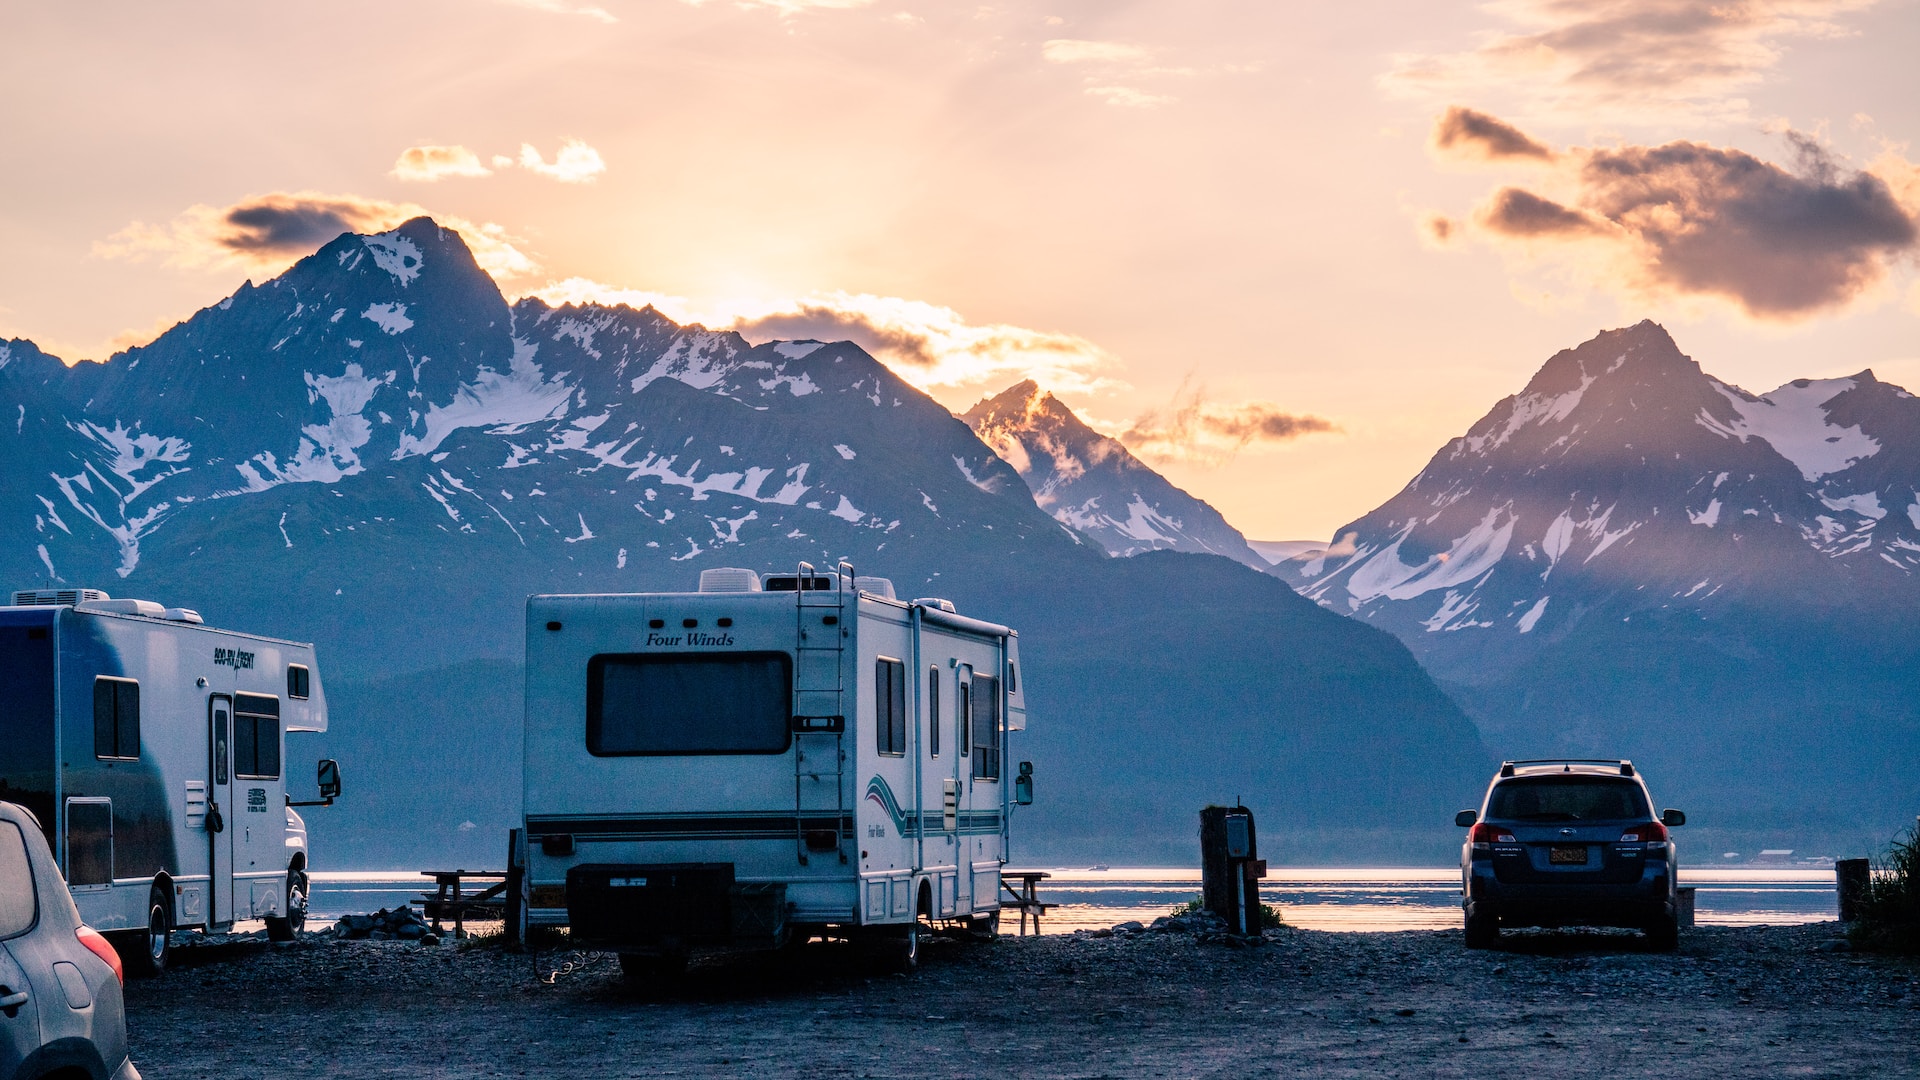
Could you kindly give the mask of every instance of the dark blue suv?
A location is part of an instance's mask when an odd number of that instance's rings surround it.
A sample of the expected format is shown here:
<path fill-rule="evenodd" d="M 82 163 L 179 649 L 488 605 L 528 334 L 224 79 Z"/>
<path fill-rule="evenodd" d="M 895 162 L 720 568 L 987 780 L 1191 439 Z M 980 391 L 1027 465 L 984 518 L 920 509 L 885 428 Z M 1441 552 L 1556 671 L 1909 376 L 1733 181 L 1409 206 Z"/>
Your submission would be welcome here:
<path fill-rule="evenodd" d="M 1505 762 L 1491 783 L 1480 811 L 1460 810 L 1455 824 L 1471 829 L 1461 855 L 1466 946 L 1473 949 L 1495 945 L 1502 927 L 1606 926 L 1642 929 L 1656 949 L 1677 947 L 1676 851 L 1668 830 L 1686 823 L 1684 813 L 1668 808 L 1655 817 L 1646 787 L 1630 761 L 1554 759 Z"/>

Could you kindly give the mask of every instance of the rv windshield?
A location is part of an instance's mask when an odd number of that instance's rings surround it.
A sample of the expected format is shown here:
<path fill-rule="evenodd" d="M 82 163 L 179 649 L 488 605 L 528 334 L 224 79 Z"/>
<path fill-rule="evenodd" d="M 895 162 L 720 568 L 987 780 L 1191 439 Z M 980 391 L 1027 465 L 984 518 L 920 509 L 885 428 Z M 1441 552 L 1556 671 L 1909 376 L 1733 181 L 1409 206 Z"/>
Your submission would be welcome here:
<path fill-rule="evenodd" d="M 589 752 L 597 756 L 648 755 L 767 754 L 784 752 L 789 745 L 792 704 L 791 657 L 784 652 L 709 654 L 619 654 L 594 656 L 588 664 L 586 739 Z"/>

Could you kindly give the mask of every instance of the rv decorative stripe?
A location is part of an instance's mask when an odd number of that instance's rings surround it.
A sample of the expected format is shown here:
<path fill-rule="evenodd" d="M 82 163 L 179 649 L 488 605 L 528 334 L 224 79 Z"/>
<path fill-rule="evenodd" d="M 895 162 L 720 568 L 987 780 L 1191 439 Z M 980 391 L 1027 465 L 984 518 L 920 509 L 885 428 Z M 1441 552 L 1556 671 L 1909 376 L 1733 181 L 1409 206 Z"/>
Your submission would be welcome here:
<path fill-rule="evenodd" d="M 886 781 L 876 774 L 870 780 L 866 790 L 866 799 L 878 806 L 886 813 L 898 835 L 905 837 L 912 836 L 919 823 L 920 815 L 903 809 Z M 1001 814 L 997 811 L 963 812 L 957 815 L 955 832 L 963 834 L 997 834 L 1001 828 Z M 940 833 L 937 822 L 928 829 L 930 833 Z"/>

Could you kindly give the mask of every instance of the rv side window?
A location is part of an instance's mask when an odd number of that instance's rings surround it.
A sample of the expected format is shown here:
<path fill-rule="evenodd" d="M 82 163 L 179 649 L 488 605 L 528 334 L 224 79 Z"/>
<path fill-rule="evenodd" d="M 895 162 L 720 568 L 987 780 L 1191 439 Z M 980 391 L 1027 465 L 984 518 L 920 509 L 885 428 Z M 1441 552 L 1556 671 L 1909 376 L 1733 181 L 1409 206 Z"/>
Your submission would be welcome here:
<path fill-rule="evenodd" d="M 590 658 L 587 669 L 586 746 L 594 756 L 753 754 L 784 753 L 790 746 L 793 697 L 792 657 L 785 652 L 743 652 L 711 654 L 603 654 Z"/>
<path fill-rule="evenodd" d="M 310 695 L 310 670 L 304 665 L 289 665 L 287 673 L 287 689 L 288 697 L 294 699 L 308 699 Z"/>
<path fill-rule="evenodd" d="M 882 754 L 897 756 L 904 755 L 906 747 L 906 719 L 905 669 L 903 661 L 882 657 L 876 661 L 876 701 L 875 722 L 877 750 Z"/>
<path fill-rule="evenodd" d="M 928 678 L 928 737 L 930 756 L 938 758 L 940 751 L 940 669 L 935 666 L 930 668 Z"/>
<path fill-rule="evenodd" d="M 233 746 L 234 772 L 241 779 L 278 779 L 280 774 L 279 698 L 260 695 L 240 694 L 235 696 Z"/>
<path fill-rule="evenodd" d="M 976 675 L 973 681 L 972 700 L 973 778 L 996 781 L 1000 775 L 1000 737 L 1001 719 L 997 679 Z"/>
<path fill-rule="evenodd" d="M 140 757 L 139 684 L 133 680 L 99 677 L 95 680 L 93 706 L 95 755 L 99 758 L 134 760 Z"/>

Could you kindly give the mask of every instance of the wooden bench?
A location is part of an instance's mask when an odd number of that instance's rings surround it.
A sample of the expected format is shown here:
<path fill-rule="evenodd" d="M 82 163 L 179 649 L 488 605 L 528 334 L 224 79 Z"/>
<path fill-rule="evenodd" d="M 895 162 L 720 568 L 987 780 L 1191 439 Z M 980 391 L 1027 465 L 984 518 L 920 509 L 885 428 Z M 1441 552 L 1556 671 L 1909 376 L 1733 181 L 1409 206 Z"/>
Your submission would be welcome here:
<path fill-rule="evenodd" d="M 421 876 L 433 878 L 437 887 L 434 893 L 423 893 L 419 898 L 425 917 L 429 919 L 436 934 L 442 933 L 442 920 L 449 918 L 454 922 L 456 936 L 464 936 L 464 918 L 504 919 L 506 908 L 505 890 L 507 874 L 503 871 L 421 871 Z M 471 894 L 464 893 L 464 884 L 470 881 L 476 885 L 491 882 L 490 886 Z"/>
<path fill-rule="evenodd" d="M 1020 935 L 1027 936 L 1026 924 L 1029 917 L 1033 920 L 1034 935 L 1040 935 L 1040 918 L 1047 911 L 1060 905 L 1056 903 L 1043 903 L 1037 899 L 1037 881 L 1051 877 L 1046 871 L 1014 870 L 1003 869 L 1001 873 L 1001 885 L 1011 898 L 999 901 L 1001 910 L 1017 909 L 1020 913 Z M 1009 879 L 1017 879 L 1021 884 L 1016 888 Z"/>

